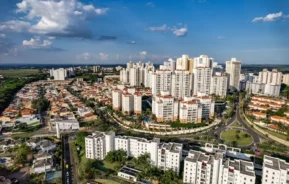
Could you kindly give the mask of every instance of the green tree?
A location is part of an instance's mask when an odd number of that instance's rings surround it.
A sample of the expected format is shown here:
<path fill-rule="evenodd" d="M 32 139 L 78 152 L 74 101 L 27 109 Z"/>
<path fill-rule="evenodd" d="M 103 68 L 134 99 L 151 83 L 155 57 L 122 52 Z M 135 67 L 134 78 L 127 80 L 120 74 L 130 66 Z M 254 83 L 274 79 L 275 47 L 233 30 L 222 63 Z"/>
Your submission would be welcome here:
<path fill-rule="evenodd" d="M 122 150 L 118 150 L 109 152 L 108 153 L 105 158 L 106 161 L 111 163 L 116 162 L 120 162 L 124 163 L 127 159 L 127 155 L 125 151 L 121 149 Z"/>
<path fill-rule="evenodd" d="M 31 151 L 29 147 L 24 143 L 22 143 L 17 150 L 15 158 L 15 162 L 19 164 L 22 164 L 26 162 L 27 160 L 27 156 Z"/>
<path fill-rule="evenodd" d="M 165 171 L 163 175 L 161 176 L 160 181 L 161 184 L 176 184 L 181 183 L 178 180 L 178 178 L 177 173 L 170 169 L 170 170 Z"/>
<path fill-rule="evenodd" d="M 81 147 L 83 147 L 81 148 L 85 147 L 85 137 L 89 135 L 89 133 L 84 131 L 81 131 L 76 134 L 76 138 L 75 143 Z"/>

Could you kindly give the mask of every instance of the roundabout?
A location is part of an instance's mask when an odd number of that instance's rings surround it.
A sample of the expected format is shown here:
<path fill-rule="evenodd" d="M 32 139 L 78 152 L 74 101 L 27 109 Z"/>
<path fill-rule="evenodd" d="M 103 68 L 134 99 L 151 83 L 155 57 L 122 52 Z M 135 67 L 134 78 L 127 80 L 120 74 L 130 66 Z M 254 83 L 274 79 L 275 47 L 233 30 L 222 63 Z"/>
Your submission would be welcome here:
<path fill-rule="evenodd" d="M 253 139 L 251 135 L 242 130 L 236 129 L 228 129 L 224 131 L 223 131 L 220 136 L 222 140 L 223 140 L 225 144 L 236 146 L 248 146 L 252 144 L 253 143 Z"/>

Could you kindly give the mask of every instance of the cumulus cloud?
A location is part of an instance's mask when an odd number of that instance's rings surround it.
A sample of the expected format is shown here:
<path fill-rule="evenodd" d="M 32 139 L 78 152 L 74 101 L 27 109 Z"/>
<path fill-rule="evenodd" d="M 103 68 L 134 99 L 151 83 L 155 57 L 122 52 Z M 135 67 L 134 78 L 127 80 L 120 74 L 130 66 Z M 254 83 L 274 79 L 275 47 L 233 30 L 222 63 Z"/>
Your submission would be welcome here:
<path fill-rule="evenodd" d="M 281 12 L 277 13 L 275 13 L 269 14 L 264 17 L 257 17 L 252 20 L 252 22 L 257 22 L 261 21 L 266 22 L 271 21 L 275 21 L 282 17 L 283 13 Z"/>
<path fill-rule="evenodd" d="M 175 36 L 180 37 L 186 36 L 188 32 L 187 24 L 182 27 L 179 26 L 183 24 L 180 24 L 179 22 L 178 27 L 179 27 L 181 28 L 177 28 L 177 26 L 173 26 L 172 28 L 167 26 L 166 24 L 161 25 L 163 26 L 155 27 L 150 27 L 146 29 L 153 32 L 172 32 Z"/>
<path fill-rule="evenodd" d="M 178 37 L 182 37 L 187 35 L 188 29 L 186 27 L 182 27 L 184 28 L 176 29 L 172 32 Z"/>
<path fill-rule="evenodd" d="M 52 41 L 48 40 L 43 40 L 43 42 L 39 36 L 36 36 L 34 37 L 29 40 L 23 40 L 22 46 L 23 45 L 24 47 L 31 48 L 51 48 L 52 46 Z"/>
<path fill-rule="evenodd" d="M 17 8 L 16 12 L 19 13 L 24 14 L 24 19 L 18 20 L 13 20 L 5 22 L 0 23 L 0 30 L 19 32 L 27 31 L 32 33 L 52 35 L 70 36 L 79 37 L 92 37 L 86 29 L 86 20 L 91 17 L 105 14 L 108 10 L 108 8 L 96 8 L 91 4 L 87 5 L 82 3 L 77 0 L 22 0 L 21 2 L 16 4 Z"/>
<path fill-rule="evenodd" d="M 140 56 L 145 57 L 147 55 L 147 51 L 141 51 L 140 54 Z"/>
<path fill-rule="evenodd" d="M 152 2 L 149 2 L 145 5 L 153 8 L 155 7 L 155 4 Z"/>
<path fill-rule="evenodd" d="M 100 52 L 102 53 L 99 53 L 99 58 L 102 60 L 107 60 L 109 56 L 108 54 L 104 53 Z"/>

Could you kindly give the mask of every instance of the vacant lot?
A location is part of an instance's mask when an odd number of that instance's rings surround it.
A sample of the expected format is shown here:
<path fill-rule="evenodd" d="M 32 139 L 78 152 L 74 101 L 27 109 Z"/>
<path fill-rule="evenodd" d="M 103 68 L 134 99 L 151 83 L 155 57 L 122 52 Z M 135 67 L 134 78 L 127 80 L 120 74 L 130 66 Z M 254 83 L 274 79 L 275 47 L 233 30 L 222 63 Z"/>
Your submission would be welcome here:
<path fill-rule="evenodd" d="M 3 75 L 5 77 L 24 77 L 37 74 L 39 73 L 39 70 L 37 69 L 13 69 L 9 70 L 0 70 L 0 75 Z"/>

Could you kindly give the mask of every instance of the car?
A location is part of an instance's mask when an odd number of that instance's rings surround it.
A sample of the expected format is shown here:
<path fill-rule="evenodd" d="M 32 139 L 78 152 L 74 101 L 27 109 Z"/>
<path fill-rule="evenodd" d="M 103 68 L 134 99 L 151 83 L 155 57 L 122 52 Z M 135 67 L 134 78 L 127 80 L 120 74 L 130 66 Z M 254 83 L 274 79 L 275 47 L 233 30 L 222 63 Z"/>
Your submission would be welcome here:
<path fill-rule="evenodd" d="M 11 178 L 13 179 L 10 179 L 12 183 L 13 184 L 19 184 L 19 181 L 15 178 Z"/>
<path fill-rule="evenodd" d="M 66 167 L 67 170 L 69 167 L 69 165 L 67 163 L 65 167 Z"/>

